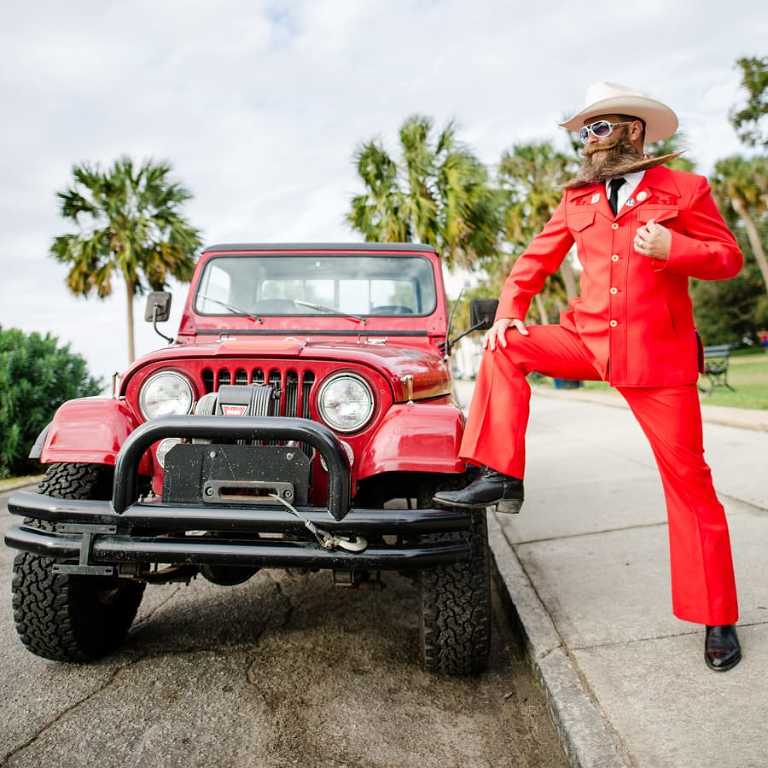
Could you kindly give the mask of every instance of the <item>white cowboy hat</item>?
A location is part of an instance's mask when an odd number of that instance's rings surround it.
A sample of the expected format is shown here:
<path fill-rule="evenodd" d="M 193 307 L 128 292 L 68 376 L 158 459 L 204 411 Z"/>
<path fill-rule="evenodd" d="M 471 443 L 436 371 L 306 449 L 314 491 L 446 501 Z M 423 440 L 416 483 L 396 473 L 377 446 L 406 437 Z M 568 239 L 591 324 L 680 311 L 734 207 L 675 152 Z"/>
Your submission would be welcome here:
<path fill-rule="evenodd" d="M 678 128 L 678 119 L 674 111 L 665 104 L 642 93 L 619 84 L 605 81 L 600 81 L 590 85 L 587 90 L 585 107 L 564 122 L 559 125 L 571 131 L 579 131 L 585 120 L 603 114 L 624 114 L 642 119 L 646 126 L 645 143 L 651 143 L 671 137 Z"/>

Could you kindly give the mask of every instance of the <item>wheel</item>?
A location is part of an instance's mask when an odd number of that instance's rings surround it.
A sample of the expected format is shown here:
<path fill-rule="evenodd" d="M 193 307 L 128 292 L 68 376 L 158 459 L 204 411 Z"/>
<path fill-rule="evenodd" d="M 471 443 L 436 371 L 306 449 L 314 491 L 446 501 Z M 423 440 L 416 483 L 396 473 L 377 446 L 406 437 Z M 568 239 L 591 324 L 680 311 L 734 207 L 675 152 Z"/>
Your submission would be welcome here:
<path fill-rule="evenodd" d="M 115 577 L 53 574 L 51 568 L 55 560 L 51 558 L 23 552 L 14 558 L 12 588 L 14 617 L 17 633 L 26 647 L 38 656 L 57 661 L 82 662 L 95 660 L 114 650 L 123 642 L 139 608 L 145 587 L 144 583 Z M 51 464 L 38 488 L 39 492 L 58 498 L 81 499 L 105 498 L 106 493 L 111 492 L 108 469 L 99 465 L 85 464 Z M 43 521 L 25 520 L 27 524 L 52 531 L 52 524 Z"/>
<path fill-rule="evenodd" d="M 472 511 L 472 525 L 468 532 L 451 532 L 425 535 L 421 541 L 470 540 L 471 556 L 469 560 L 448 565 L 422 569 L 420 573 L 420 640 L 422 661 L 426 670 L 449 675 L 463 675 L 479 673 L 487 667 L 490 648 L 491 620 L 490 570 L 487 537 L 486 511 Z"/>

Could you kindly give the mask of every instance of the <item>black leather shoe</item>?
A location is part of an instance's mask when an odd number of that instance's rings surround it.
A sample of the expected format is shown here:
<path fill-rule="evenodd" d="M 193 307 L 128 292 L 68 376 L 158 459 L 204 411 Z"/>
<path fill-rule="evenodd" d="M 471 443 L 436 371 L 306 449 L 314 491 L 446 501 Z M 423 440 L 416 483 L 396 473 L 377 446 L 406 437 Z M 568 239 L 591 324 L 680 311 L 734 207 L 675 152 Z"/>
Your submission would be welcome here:
<path fill-rule="evenodd" d="M 433 501 L 444 506 L 477 509 L 495 507 L 499 512 L 512 513 L 518 513 L 524 500 L 523 483 L 522 479 L 500 473 L 485 465 L 481 470 L 479 477 L 464 488 L 456 491 L 441 491 L 434 494 Z"/>
<path fill-rule="evenodd" d="M 705 661 L 708 667 L 716 671 L 725 671 L 735 666 L 741 660 L 741 649 L 734 624 L 710 626 L 706 624 L 705 651 Z"/>

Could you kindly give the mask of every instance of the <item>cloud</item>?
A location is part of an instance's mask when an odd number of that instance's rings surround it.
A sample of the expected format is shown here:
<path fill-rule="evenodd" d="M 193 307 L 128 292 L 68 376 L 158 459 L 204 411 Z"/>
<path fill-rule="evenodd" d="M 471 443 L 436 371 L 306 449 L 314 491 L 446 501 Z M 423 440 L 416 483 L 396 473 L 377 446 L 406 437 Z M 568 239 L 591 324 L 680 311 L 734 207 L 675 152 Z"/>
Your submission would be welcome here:
<path fill-rule="evenodd" d="M 187 212 L 209 242 L 355 240 L 342 219 L 350 196 L 359 190 L 351 155 L 359 142 L 378 135 L 392 148 L 402 119 L 415 111 L 432 115 L 439 124 L 456 117 L 461 134 L 490 165 L 515 141 L 548 138 L 565 141 L 556 124 L 566 113 L 579 107 L 588 82 L 606 78 L 646 90 L 676 107 L 699 168 L 708 170 L 716 158 L 740 149 L 726 118 L 728 107 L 738 99 L 737 56 L 760 52 L 768 27 L 760 2 L 745 2 L 735 13 L 723 13 L 722 3 L 644 3 L 642 7 L 597 1 L 590 4 L 397 0 L 384 4 L 367 0 L 175 2 L 94 3 L 75 1 L 6 7 L 0 33 L 5 58 L 0 74 L 0 97 L 6 108 L 0 131 L 5 151 L 0 158 L 0 324 L 34 330 L 51 330 L 86 355 L 93 370 L 103 375 L 125 366 L 125 295 L 118 281 L 114 297 L 105 302 L 72 298 L 64 286 L 65 269 L 46 255 L 52 238 L 66 228 L 58 217 L 55 192 L 67 185 L 72 164 L 84 160 L 107 163 L 123 153 L 171 160 L 178 178 L 195 193 Z M 136 346 L 144 353 L 162 342 L 139 320 Z M 183 303 L 184 287 L 177 287 L 171 330 Z"/>

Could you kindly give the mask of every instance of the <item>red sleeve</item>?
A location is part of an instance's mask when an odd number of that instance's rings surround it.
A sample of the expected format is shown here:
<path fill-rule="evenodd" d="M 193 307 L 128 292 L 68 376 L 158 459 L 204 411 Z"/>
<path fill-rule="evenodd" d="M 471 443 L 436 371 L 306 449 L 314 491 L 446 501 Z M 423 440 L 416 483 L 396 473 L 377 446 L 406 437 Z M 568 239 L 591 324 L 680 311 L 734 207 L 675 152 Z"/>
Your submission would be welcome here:
<path fill-rule="evenodd" d="M 573 236 L 566 225 L 565 214 L 565 194 L 550 218 L 539 234 L 534 237 L 527 248 L 517 259 L 503 285 L 495 318 L 515 318 L 524 320 L 533 296 L 541 291 L 548 276 L 557 270 L 574 242 Z"/>
<path fill-rule="evenodd" d="M 689 206 L 680 210 L 679 215 L 685 234 L 671 230 L 671 243 L 667 259 L 651 259 L 653 269 L 657 271 L 667 270 L 705 280 L 720 280 L 734 278 L 742 268 L 744 257 L 734 237 L 722 217 L 712 194 L 708 179 L 702 176 Z"/>

